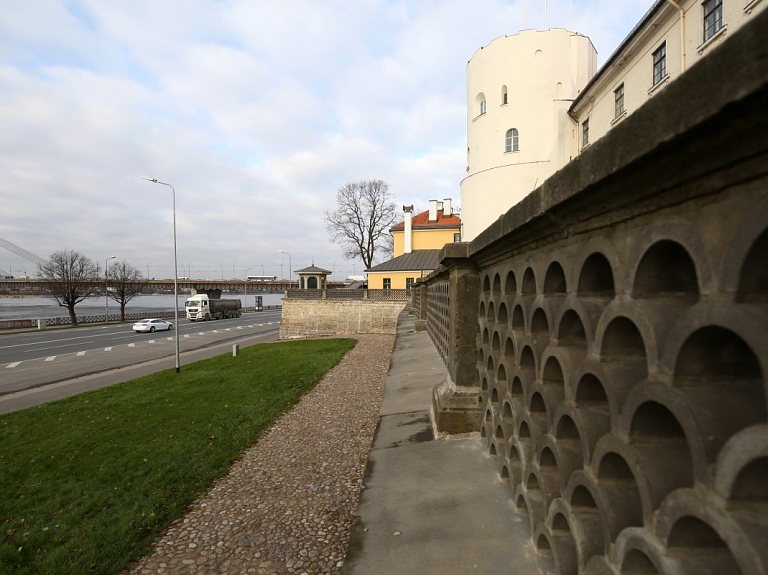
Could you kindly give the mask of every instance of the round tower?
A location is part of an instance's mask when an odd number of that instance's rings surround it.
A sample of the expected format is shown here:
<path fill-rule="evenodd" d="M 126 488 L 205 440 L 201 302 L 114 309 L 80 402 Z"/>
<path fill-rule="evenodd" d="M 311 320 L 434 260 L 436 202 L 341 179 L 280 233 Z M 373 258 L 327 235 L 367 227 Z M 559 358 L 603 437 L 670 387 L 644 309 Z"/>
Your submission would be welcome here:
<path fill-rule="evenodd" d="M 596 71 L 596 52 L 588 37 L 562 29 L 552 29 L 545 31 L 525 30 L 513 36 L 501 37 L 475 52 L 467 67 L 467 177 L 461 182 L 463 241 L 471 240 L 576 155 L 576 125 L 567 112 L 571 102 Z"/>

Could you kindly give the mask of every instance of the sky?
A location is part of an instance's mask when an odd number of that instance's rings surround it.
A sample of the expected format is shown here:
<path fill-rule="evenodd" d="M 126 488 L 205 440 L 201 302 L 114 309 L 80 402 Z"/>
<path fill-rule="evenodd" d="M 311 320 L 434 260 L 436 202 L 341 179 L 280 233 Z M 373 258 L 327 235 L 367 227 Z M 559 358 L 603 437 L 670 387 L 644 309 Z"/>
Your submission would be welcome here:
<path fill-rule="evenodd" d="M 44 259 L 62 248 L 82 253 L 102 267 L 113 254 L 153 278 L 173 278 L 173 189 L 141 179 L 149 176 L 174 186 L 179 275 L 195 278 L 242 278 L 246 275 L 288 276 L 290 271 L 314 264 L 332 271 L 336 280 L 364 272 L 361 260 L 344 260 L 339 247 L 330 243 L 323 214 L 336 208 L 336 190 L 348 182 L 380 178 L 388 183 L 398 208 L 405 203 L 426 211 L 430 199 L 450 198 L 460 207 L 460 183 L 466 168 L 466 64 L 475 51 L 495 39 L 527 28 L 546 29 L 557 26 L 590 36 L 601 66 L 652 4 L 653 0 L 536 0 L 68 0 L 6 0 L 0 7 L 0 237 Z M 6 274 L 35 276 L 36 265 L 0 246 L 0 267 Z"/>

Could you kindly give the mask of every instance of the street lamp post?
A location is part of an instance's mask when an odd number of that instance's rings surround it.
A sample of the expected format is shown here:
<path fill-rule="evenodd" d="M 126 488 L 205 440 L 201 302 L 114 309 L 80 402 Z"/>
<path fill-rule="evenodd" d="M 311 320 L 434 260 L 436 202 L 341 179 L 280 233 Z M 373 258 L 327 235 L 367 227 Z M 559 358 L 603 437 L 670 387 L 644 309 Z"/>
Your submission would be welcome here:
<path fill-rule="evenodd" d="M 288 255 L 289 259 L 289 286 L 291 286 L 292 278 L 292 268 L 291 257 L 290 253 L 287 252 L 283 250 L 278 250 L 278 252 Z"/>
<path fill-rule="evenodd" d="M 244 273 L 245 280 L 244 281 L 244 290 L 245 308 L 246 313 L 247 311 L 247 285 L 248 277 L 247 273 L 252 268 L 247 268 Z"/>
<path fill-rule="evenodd" d="M 223 266 L 224 265 L 220 264 L 221 272 L 221 276 L 222 282 L 224 278 L 223 275 Z"/>
<path fill-rule="evenodd" d="M 109 300 L 108 291 L 108 261 L 117 257 L 113 255 L 105 260 L 105 304 L 106 302 L 105 309 L 105 323 L 109 323 L 108 314 L 108 298 Z"/>
<path fill-rule="evenodd" d="M 174 321 L 175 343 L 175 367 L 176 373 L 180 373 L 180 359 L 179 336 L 178 305 L 178 273 L 177 252 L 176 229 L 175 191 L 175 189 L 171 184 L 159 181 L 155 178 L 143 177 L 143 179 L 151 182 L 170 187 L 172 191 L 173 213 L 173 233 L 174 255 Z"/>

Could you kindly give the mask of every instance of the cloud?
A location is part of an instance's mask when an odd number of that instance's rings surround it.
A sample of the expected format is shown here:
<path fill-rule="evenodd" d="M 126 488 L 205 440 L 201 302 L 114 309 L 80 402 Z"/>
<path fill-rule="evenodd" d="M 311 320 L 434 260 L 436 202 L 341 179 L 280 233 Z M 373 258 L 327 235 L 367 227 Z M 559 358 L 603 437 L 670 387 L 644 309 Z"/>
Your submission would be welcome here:
<path fill-rule="evenodd" d="M 67 246 L 98 260 L 114 255 L 157 277 L 172 275 L 171 228 L 173 216 L 170 189 L 140 179 L 150 175 L 175 186 L 179 260 L 196 275 L 218 277 L 214 270 L 265 266 L 265 272 L 277 274 L 284 257 L 277 249 L 291 252 L 295 268 L 312 260 L 328 269 L 334 260 L 338 274 L 351 273 L 352 262 L 344 263 L 338 248 L 328 242 L 322 213 L 334 208 L 336 189 L 348 181 L 371 178 L 387 179 L 399 203 L 425 206 L 429 199 L 451 197 L 457 202 L 466 160 L 466 63 L 478 48 L 524 27 L 526 2 L 441 0 L 227 1 L 146 0 L 30 2 L 5 5 L 0 28 L 0 198 L 3 208 L 0 236 L 43 257 Z M 603 61 L 653 2 L 626 0 L 573 1 L 572 27 L 590 36 Z M 549 26 L 569 26 L 568 2 L 548 2 Z M 543 26 L 543 2 L 528 1 L 528 27 Z M 1 251 L 0 269 L 34 267 L 9 252 Z"/>

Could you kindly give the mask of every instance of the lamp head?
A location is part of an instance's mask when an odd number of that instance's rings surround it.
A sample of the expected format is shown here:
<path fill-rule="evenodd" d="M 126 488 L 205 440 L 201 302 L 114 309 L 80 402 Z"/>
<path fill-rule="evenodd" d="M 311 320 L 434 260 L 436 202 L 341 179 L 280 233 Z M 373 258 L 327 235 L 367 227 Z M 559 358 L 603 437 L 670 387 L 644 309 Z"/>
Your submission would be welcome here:
<path fill-rule="evenodd" d="M 153 182 L 157 183 L 155 182 L 159 181 L 155 178 L 147 177 L 143 177 L 141 178 L 147 181 Z"/>

